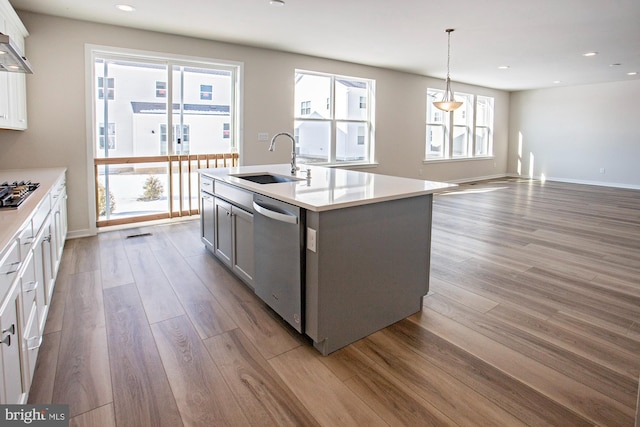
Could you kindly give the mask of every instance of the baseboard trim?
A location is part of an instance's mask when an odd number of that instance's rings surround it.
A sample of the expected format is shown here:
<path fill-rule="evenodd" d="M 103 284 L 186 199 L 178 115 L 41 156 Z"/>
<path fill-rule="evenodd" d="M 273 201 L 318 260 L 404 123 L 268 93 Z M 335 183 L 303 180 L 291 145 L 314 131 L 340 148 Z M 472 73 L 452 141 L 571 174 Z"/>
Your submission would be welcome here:
<path fill-rule="evenodd" d="M 605 182 L 599 181 L 583 180 L 579 180 L 567 178 L 549 177 L 544 177 L 545 181 L 561 182 L 577 184 L 607 187 L 627 189 L 640 190 L 640 185 L 620 183 Z M 516 174 L 508 174 L 509 177 L 518 178 L 526 178 L 534 180 L 543 180 L 542 176 L 529 177 Z"/>

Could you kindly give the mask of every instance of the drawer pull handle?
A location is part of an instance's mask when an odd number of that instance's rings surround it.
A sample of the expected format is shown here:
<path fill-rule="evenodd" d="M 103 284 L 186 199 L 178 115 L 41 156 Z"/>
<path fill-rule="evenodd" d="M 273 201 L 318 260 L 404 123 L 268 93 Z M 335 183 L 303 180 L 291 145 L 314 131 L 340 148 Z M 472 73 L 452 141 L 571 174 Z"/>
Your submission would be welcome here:
<path fill-rule="evenodd" d="M 36 290 L 38 286 L 38 281 L 32 281 L 25 284 L 23 290 L 25 293 L 32 292 Z"/>
<path fill-rule="evenodd" d="M 9 264 L 12 268 L 15 268 L 12 270 L 10 270 L 5 273 L 6 275 L 10 275 L 15 273 L 19 271 L 22 263 L 19 261 L 20 262 L 16 262 Z"/>
<path fill-rule="evenodd" d="M 2 331 L 3 334 L 7 332 L 9 332 L 9 334 L 4 337 L 0 342 L 7 345 L 7 346 L 11 346 L 11 335 L 14 334 L 15 334 L 15 324 L 12 324 L 11 327 L 6 329 Z"/>
<path fill-rule="evenodd" d="M 35 337 L 29 338 L 27 341 L 27 347 L 28 351 L 31 351 L 37 349 L 41 346 L 42 342 L 42 337 L 36 336 Z"/>

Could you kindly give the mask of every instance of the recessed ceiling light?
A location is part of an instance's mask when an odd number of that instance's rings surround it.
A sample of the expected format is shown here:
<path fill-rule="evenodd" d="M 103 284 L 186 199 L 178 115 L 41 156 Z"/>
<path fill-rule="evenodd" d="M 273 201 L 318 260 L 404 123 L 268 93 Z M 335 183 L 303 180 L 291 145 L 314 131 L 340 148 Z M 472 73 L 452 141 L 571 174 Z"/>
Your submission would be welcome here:
<path fill-rule="evenodd" d="M 552 82 L 555 84 L 558 84 L 562 82 L 560 80 L 556 80 Z"/>
<path fill-rule="evenodd" d="M 269 1 L 270 5 L 275 6 L 281 7 L 285 5 L 285 4 L 284 0 L 271 0 Z"/>
<path fill-rule="evenodd" d="M 506 65 L 501 65 L 503 66 L 498 66 L 498 69 L 505 70 L 510 68 L 510 66 Z"/>
<path fill-rule="evenodd" d="M 136 10 L 133 6 L 125 4 L 119 4 L 114 6 L 121 11 L 128 12 L 132 12 Z"/>
<path fill-rule="evenodd" d="M 598 53 L 599 52 L 592 51 L 591 52 L 587 52 L 582 55 L 586 57 L 596 56 Z"/>
<path fill-rule="evenodd" d="M 627 75 L 630 76 L 634 76 L 638 75 L 638 72 L 628 72 Z"/>

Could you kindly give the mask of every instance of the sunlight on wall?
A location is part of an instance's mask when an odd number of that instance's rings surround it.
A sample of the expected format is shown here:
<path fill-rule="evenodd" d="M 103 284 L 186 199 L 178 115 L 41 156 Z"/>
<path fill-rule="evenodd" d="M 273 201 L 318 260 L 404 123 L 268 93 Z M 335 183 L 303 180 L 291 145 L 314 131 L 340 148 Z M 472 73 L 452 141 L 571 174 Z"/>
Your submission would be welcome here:
<path fill-rule="evenodd" d="M 534 155 L 531 151 L 529 154 L 529 177 L 532 178 L 534 177 Z"/>
<path fill-rule="evenodd" d="M 517 171 L 517 175 L 522 175 L 522 154 L 523 140 L 523 136 L 521 132 L 519 132 L 518 149 Z"/>

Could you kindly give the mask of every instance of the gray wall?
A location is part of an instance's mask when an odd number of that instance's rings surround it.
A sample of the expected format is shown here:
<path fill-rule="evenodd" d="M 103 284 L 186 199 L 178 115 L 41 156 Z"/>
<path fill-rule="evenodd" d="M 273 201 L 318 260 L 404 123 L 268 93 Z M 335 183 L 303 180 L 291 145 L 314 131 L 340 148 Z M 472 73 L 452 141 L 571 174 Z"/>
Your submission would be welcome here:
<path fill-rule="evenodd" d="M 443 81 L 426 77 L 349 63 L 236 45 L 72 20 L 17 11 L 31 35 L 26 39 L 26 52 L 36 73 L 27 77 L 29 130 L 22 132 L 0 130 L 0 169 L 64 166 L 68 167 L 69 223 L 71 237 L 89 234 L 95 231 L 89 197 L 92 187 L 87 138 L 85 79 L 85 44 L 90 44 L 236 61 L 244 63 L 241 142 L 240 153 L 243 164 L 285 163 L 289 161 L 288 150 L 276 148 L 275 154 L 267 152 L 267 143 L 257 141 L 257 132 L 293 131 L 293 77 L 295 68 L 376 79 L 376 166 L 366 170 L 379 173 L 442 181 L 460 181 L 506 175 L 507 169 L 509 94 L 501 91 L 454 83 L 454 90 L 496 97 L 496 109 L 494 143 L 495 159 L 423 164 L 425 139 L 426 87 L 443 87 Z"/>
<path fill-rule="evenodd" d="M 640 189 L 640 80 L 517 92 L 511 94 L 509 159 L 508 170 L 510 174 L 541 177 L 551 180 L 634 188 Z M 519 141 L 522 141 L 522 156 L 518 149 Z M 518 161 L 522 168 L 518 174 Z"/>

